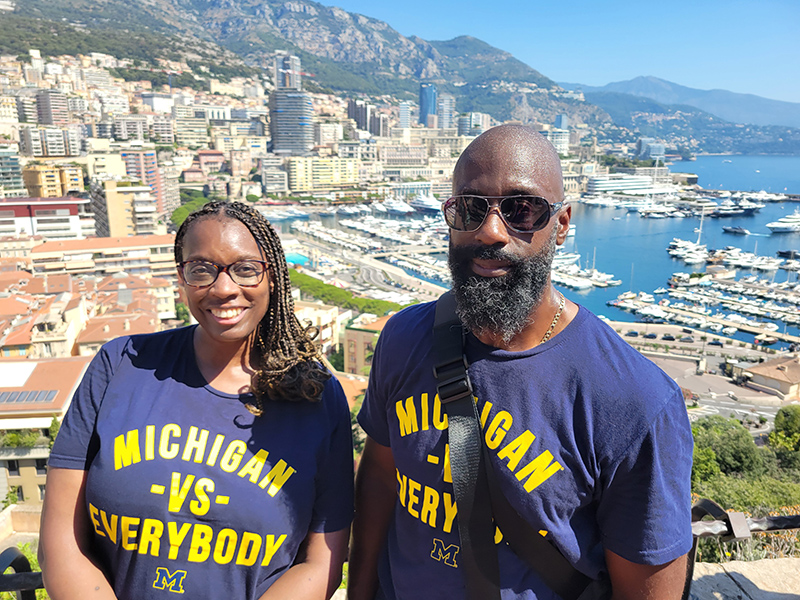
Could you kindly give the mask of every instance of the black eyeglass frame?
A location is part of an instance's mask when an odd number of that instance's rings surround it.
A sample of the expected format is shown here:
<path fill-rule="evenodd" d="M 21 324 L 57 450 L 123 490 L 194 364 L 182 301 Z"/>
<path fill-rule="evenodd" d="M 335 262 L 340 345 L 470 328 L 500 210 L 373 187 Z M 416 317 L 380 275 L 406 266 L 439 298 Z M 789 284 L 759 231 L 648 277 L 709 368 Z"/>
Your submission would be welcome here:
<path fill-rule="evenodd" d="M 236 261 L 227 265 L 221 265 L 208 260 L 198 259 L 197 260 L 181 261 L 177 266 L 180 270 L 184 281 L 188 286 L 196 288 L 206 288 L 215 284 L 218 278 L 221 273 L 227 273 L 230 279 L 238 286 L 248 288 L 255 288 L 262 283 L 266 274 L 270 270 L 270 265 L 267 261 L 252 259 L 245 259 Z M 193 284 L 188 282 L 184 273 L 185 265 L 194 263 L 203 263 L 213 266 L 216 270 L 216 274 L 210 283 L 202 285 Z M 237 281 L 236 276 L 231 273 L 230 268 L 241 263 L 256 263 L 261 265 L 263 270 L 259 275 L 259 281 L 255 284 L 242 284 Z"/>
<path fill-rule="evenodd" d="M 456 231 L 473 232 L 478 230 L 484 223 L 493 205 L 489 200 L 499 200 L 501 201 L 493 206 L 497 206 L 500 217 L 505 225 L 511 230 L 518 233 L 534 233 L 544 228 L 556 212 L 564 206 L 565 202 L 560 202 L 552 203 L 543 197 L 530 194 L 522 194 L 503 196 L 483 196 L 476 194 L 458 194 L 450 197 L 442 203 L 441 209 L 448 227 Z M 541 200 L 548 209 L 542 216 L 547 214 L 547 219 L 544 220 L 535 227 L 530 229 L 520 229 L 509 223 L 507 218 L 502 209 L 502 204 L 507 200 L 521 199 L 526 198 Z M 460 229 L 453 226 L 447 219 L 447 210 L 448 206 L 463 198 L 480 198 L 486 202 L 486 208 L 482 218 L 478 224 L 472 229 Z M 538 219 L 542 219 L 541 215 Z"/>

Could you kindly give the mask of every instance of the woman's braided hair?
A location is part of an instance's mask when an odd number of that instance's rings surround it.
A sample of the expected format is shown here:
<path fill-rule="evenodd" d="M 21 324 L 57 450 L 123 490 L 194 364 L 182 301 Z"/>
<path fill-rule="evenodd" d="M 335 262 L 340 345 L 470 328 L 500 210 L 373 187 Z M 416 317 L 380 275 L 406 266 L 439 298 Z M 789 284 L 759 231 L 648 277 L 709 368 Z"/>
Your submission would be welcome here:
<path fill-rule="evenodd" d="M 312 326 L 304 328 L 295 316 L 288 268 L 279 238 L 267 219 L 251 206 L 238 202 L 221 202 L 213 201 L 187 216 L 177 232 L 174 248 L 175 263 L 183 262 L 183 243 L 187 233 L 194 223 L 209 218 L 237 220 L 246 226 L 263 252 L 273 279 L 274 286 L 267 311 L 253 334 L 250 350 L 250 365 L 254 372 L 251 378 L 250 389 L 255 398 L 255 405 L 248 404 L 246 408 L 258 416 L 262 413 L 264 399 L 297 401 L 301 400 L 316 401 L 320 399 L 324 385 L 331 375 L 320 362 L 318 352 L 312 341 L 319 331 Z"/>

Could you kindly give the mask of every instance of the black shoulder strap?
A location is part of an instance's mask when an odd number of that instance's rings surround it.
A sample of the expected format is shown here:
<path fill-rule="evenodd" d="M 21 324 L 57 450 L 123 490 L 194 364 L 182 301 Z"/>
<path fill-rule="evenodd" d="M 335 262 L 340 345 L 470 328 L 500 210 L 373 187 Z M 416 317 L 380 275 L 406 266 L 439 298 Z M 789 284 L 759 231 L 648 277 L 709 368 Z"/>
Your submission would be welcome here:
<path fill-rule="evenodd" d="M 451 471 L 458 512 L 457 516 L 461 543 L 462 566 L 465 572 L 469 597 L 476 599 L 499 598 L 497 578 L 497 555 L 494 539 L 493 515 L 510 547 L 536 571 L 545 583 L 565 600 L 575 600 L 581 597 L 604 597 L 608 583 L 596 582 L 575 569 L 564 556 L 519 515 L 500 491 L 485 453 L 477 411 L 467 370 L 468 366 L 463 348 L 463 328 L 455 312 L 455 297 L 448 291 L 437 300 L 433 340 L 435 364 L 434 373 L 439 382 L 436 389 L 447 413 Z M 486 592 L 471 594 L 472 586 L 494 584 L 493 596 Z M 486 565 L 490 552 L 494 571 L 488 579 L 479 566 Z"/>
<path fill-rule="evenodd" d="M 492 517 L 477 411 L 467 373 L 467 367 L 462 350 L 462 326 L 455 314 L 455 300 L 451 293 L 445 293 L 437 302 L 433 338 L 434 374 L 438 380 L 437 391 L 448 417 L 448 434 L 450 454 L 450 464 L 457 509 L 457 518 L 461 547 L 456 559 L 465 576 L 466 596 L 471 600 L 500 600 L 497 552 L 494 541 L 494 525 Z"/>

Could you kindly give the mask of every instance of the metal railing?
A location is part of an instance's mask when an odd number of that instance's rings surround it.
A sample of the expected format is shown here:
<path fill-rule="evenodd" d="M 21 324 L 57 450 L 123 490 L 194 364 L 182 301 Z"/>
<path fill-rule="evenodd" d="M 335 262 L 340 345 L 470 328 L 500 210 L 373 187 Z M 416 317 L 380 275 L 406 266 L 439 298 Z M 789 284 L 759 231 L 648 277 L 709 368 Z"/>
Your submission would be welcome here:
<path fill-rule="evenodd" d="M 35 590 L 44 588 L 41 572 L 32 572 L 29 561 L 17 547 L 9 547 L 0 554 L 0 573 L 4 573 L 9 567 L 15 571 L 11 574 L 0 574 L 0 591 L 15 592 L 18 600 L 36 600 L 36 594 Z"/>

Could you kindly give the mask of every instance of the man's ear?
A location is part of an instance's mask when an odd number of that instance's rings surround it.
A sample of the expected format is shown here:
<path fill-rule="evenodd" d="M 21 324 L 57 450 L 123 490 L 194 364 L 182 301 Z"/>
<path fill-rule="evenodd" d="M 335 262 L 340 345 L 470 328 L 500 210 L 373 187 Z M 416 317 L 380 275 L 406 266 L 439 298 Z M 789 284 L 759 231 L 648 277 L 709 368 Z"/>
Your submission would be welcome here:
<path fill-rule="evenodd" d="M 557 226 L 556 241 L 557 245 L 563 245 L 566 239 L 569 230 L 569 226 L 571 218 L 571 205 L 567 203 L 562 206 L 556 214 L 555 216 L 557 223 L 556 228 Z"/>

